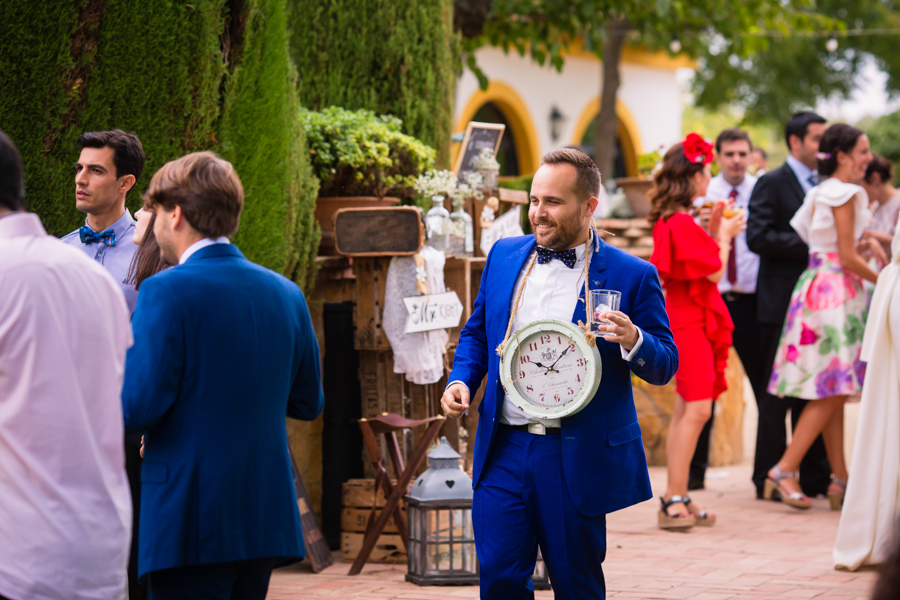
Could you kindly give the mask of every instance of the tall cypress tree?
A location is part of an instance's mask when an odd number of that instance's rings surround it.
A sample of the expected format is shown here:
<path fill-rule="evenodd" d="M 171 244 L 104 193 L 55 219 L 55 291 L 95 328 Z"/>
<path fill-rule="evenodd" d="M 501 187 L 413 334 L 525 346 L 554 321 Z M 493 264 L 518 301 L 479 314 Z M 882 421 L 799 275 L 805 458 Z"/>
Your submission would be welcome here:
<path fill-rule="evenodd" d="M 236 241 L 249 258 L 289 276 L 303 286 L 312 286 L 311 271 L 319 236 L 313 218 L 317 182 L 312 176 L 296 116 L 299 108 L 285 22 L 285 0 L 192 0 L 191 4 L 169 0 L 98 0 L 33 2 L 29 0 L 7 0 L 0 23 L 0 124 L 23 152 L 28 208 L 40 215 L 49 233 L 61 236 L 83 223 L 83 216 L 75 210 L 73 162 L 78 158 L 77 137 L 85 131 L 119 128 L 136 133 L 142 142 L 147 158 L 144 175 L 129 195 L 128 207 L 135 211 L 153 173 L 165 162 L 192 151 L 213 149 L 232 161 L 246 188 L 245 212 Z"/>
<path fill-rule="evenodd" d="M 453 32 L 453 0 L 289 0 L 292 55 L 298 68 L 300 100 L 304 106 L 316 110 L 335 105 L 350 109 L 369 109 L 381 114 L 391 114 L 403 120 L 405 132 L 436 148 L 438 165 L 449 165 L 450 136 L 452 132 L 452 106 L 459 46 L 458 36 Z"/>

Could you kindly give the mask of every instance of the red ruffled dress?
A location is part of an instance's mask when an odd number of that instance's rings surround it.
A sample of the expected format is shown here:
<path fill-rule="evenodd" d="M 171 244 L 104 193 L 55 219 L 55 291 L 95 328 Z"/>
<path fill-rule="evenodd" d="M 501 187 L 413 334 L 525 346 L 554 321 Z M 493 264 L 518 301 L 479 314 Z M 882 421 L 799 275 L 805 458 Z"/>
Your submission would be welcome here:
<path fill-rule="evenodd" d="M 717 288 L 707 277 L 721 268 L 718 243 L 686 213 L 677 213 L 665 220 L 660 219 L 653 228 L 654 251 L 649 261 L 657 267 L 663 286 L 666 290 L 666 308 L 675 342 L 679 352 L 679 368 L 675 375 L 677 393 L 686 401 L 716 399 L 727 387 L 725 372 L 734 326 L 726 305 Z"/>

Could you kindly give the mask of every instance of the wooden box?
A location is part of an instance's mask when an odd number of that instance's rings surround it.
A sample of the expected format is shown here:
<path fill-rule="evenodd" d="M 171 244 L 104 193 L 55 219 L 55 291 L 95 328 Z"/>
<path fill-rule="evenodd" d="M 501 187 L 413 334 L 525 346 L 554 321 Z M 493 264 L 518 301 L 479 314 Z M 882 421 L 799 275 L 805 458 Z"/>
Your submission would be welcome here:
<path fill-rule="evenodd" d="M 401 537 L 394 534 L 381 534 L 367 561 L 369 563 L 394 564 L 407 564 L 407 555 Z M 364 538 L 364 533 L 346 533 L 342 533 L 341 549 L 343 562 L 348 563 L 354 562 L 362 547 Z"/>

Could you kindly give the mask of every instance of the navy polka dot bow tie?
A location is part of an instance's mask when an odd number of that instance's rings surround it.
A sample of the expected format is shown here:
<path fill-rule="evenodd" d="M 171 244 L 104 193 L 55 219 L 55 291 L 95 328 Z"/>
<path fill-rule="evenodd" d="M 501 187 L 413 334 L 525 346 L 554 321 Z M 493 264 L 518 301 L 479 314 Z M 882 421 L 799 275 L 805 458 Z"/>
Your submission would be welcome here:
<path fill-rule="evenodd" d="M 116 237 L 113 229 L 108 229 L 102 232 L 98 233 L 88 226 L 82 226 L 79 230 L 80 239 L 82 243 L 88 244 L 97 242 L 105 244 L 107 246 L 116 246 Z"/>
<path fill-rule="evenodd" d="M 538 263 L 543 264 L 548 263 L 554 259 L 557 259 L 570 268 L 574 268 L 577 259 L 576 250 L 574 248 L 562 251 L 556 251 L 539 246 L 537 248 Z"/>

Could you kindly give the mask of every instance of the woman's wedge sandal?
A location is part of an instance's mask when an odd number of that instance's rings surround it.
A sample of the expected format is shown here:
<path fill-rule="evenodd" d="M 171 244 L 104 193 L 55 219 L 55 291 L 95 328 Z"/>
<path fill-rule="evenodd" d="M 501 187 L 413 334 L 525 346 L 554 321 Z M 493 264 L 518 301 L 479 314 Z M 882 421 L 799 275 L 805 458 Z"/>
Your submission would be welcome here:
<path fill-rule="evenodd" d="M 798 477 L 797 473 L 782 473 L 777 465 L 769 472 L 774 472 L 774 477 L 767 476 L 764 487 L 764 498 L 768 500 L 772 499 L 776 490 L 780 495 L 783 503 L 798 509 L 810 509 L 812 506 L 812 500 L 800 492 L 789 493 L 781 484 L 782 479 L 792 478 L 796 479 Z"/>
<path fill-rule="evenodd" d="M 713 526 L 716 522 L 716 515 L 702 509 L 697 512 L 690 512 L 695 519 L 695 525 L 700 526 Z M 689 505 L 693 502 L 688 496 L 683 497 L 683 501 L 690 511 Z"/>
<path fill-rule="evenodd" d="M 670 515 L 668 511 L 669 507 L 675 504 L 681 503 L 686 504 L 689 500 L 680 496 L 673 496 L 668 501 L 660 496 L 661 508 L 658 514 L 658 524 L 661 529 L 672 530 L 686 530 L 694 526 L 697 521 L 695 517 L 689 513 L 681 513 L 674 515 Z"/>
<path fill-rule="evenodd" d="M 838 478 L 831 474 L 832 485 L 842 488 L 838 491 L 832 490 L 832 486 L 829 487 L 827 494 L 830 504 L 832 510 L 841 510 L 846 492 L 847 483 Z"/>

